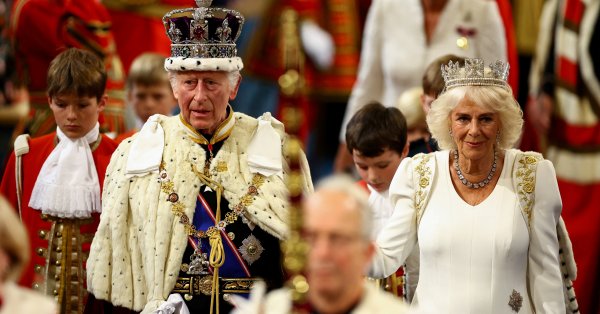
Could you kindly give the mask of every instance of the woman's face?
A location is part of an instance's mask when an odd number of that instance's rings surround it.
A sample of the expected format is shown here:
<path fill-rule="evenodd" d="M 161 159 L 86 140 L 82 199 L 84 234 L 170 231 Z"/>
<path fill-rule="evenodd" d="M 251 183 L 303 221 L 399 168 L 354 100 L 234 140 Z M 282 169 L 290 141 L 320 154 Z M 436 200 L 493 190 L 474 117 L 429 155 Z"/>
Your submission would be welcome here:
<path fill-rule="evenodd" d="M 461 156 L 472 161 L 482 160 L 487 157 L 488 158 L 494 154 L 494 147 L 497 135 L 500 129 L 500 122 L 498 113 L 478 105 L 472 100 L 464 97 L 450 114 L 451 130 L 453 139 Z"/>

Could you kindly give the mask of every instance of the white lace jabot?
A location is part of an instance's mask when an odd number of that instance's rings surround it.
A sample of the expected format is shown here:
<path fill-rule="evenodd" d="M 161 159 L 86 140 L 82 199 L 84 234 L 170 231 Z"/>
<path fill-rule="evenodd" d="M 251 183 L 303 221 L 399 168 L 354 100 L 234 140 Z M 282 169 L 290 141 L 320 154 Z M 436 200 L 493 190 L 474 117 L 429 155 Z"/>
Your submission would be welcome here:
<path fill-rule="evenodd" d="M 59 142 L 43 164 L 34 186 L 29 204 L 31 208 L 40 210 L 45 214 L 65 218 L 89 218 L 92 212 L 101 212 L 99 180 L 89 144 L 98 140 L 100 124 L 96 123 L 95 127 L 83 137 L 73 140 L 68 137 L 57 127 L 56 131 Z"/>

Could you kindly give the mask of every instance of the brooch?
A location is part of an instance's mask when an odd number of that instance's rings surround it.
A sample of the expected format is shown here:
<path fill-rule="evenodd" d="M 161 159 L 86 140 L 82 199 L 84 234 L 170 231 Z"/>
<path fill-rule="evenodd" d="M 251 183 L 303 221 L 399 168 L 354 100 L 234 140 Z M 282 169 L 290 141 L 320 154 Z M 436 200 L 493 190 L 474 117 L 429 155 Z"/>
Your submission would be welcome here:
<path fill-rule="evenodd" d="M 523 297 L 520 294 L 520 293 L 513 289 L 513 290 L 509 298 L 509 300 L 508 304 L 512 309 L 513 311 L 518 313 L 520 309 L 522 306 Z"/>

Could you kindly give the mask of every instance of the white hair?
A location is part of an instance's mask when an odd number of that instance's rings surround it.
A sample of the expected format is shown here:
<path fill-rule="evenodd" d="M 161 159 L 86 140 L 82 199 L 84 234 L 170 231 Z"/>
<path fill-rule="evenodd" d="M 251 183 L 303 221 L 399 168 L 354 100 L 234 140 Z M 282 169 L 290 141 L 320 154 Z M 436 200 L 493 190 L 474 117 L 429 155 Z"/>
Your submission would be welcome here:
<path fill-rule="evenodd" d="M 519 105 L 515 99 L 510 89 L 493 86 L 461 86 L 449 90 L 440 95 L 432 104 L 431 109 L 426 118 L 429 130 L 441 149 L 449 150 L 457 148 L 456 144 L 450 134 L 451 114 L 461 100 L 466 99 L 472 100 L 475 104 L 481 107 L 492 111 L 498 114 L 500 123 L 499 136 L 500 140 L 497 147 L 502 150 L 512 148 L 521 135 L 523 123 L 523 113 Z"/>
<path fill-rule="evenodd" d="M 236 71 L 226 72 L 226 73 L 229 84 L 230 89 L 232 89 L 238 84 L 240 79 L 241 79 L 241 75 L 239 70 L 234 70 Z M 177 77 L 177 73 L 182 72 L 180 71 L 168 70 L 168 74 L 170 83 L 173 90 L 176 90 L 178 82 Z"/>
<path fill-rule="evenodd" d="M 317 183 L 315 191 L 316 192 L 324 190 L 330 191 L 339 192 L 347 196 L 350 200 L 356 204 L 356 208 L 360 214 L 361 226 L 360 234 L 364 241 L 370 242 L 372 238 L 373 220 L 371 207 L 368 201 L 368 194 L 364 189 L 357 185 L 355 181 L 348 175 L 332 175 L 321 180 Z"/>

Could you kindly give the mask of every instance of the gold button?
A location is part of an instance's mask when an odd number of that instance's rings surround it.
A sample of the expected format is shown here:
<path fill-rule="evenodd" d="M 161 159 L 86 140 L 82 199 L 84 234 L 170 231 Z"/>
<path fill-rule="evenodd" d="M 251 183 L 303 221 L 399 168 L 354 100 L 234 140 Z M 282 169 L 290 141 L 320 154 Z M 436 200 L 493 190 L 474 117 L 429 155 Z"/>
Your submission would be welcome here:
<path fill-rule="evenodd" d="M 44 249 L 42 248 L 37 248 L 36 250 L 36 254 L 39 256 L 43 256 L 44 254 Z"/>
<path fill-rule="evenodd" d="M 32 286 L 32 288 L 36 290 L 39 289 L 39 284 L 38 283 L 34 283 Z"/>
<path fill-rule="evenodd" d="M 468 47 L 468 39 L 464 36 L 457 39 L 456 43 L 459 48 L 463 49 L 467 49 Z"/>
<path fill-rule="evenodd" d="M 55 263 L 56 266 L 60 266 L 61 265 L 61 261 L 59 260 L 58 259 Z"/>
<path fill-rule="evenodd" d="M 54 234 L 56 234 L 56 237 L 61 238 L 62 237 L 62 233 L 59 231 L 58 231 Z"/>
<path fill-rule="evenodd" d="M 223 300 L 229 302 L 231 298 L 231 295 L 227 293 L 226 293 L 224 294 L 223 295 Z"/>
<path fill-rule="evenodd" d="M 55 250 L 55 251 L 60 253 L 62 250 L 61 246 L 57 246 Z"/>
<path fill-rule="evenodd" d="M 49 220 L 49 215 L 45 214 L 42 214 L 41 217 L 42 220 L 47 221 Z"/>
<path fill-rule="evenodd" d="M 56 290 L 53 290 L 53 293 L 55 296 L 58 295 L 58 290 L 54 289 Z"/>
<path fill-rule="evenodd" d="M 43 239 L 47 238 L 46 237 L 46 231 L 44 230 L 40 230 L 38 233 L 39 237 Z"/>
<path fill-rule="evenodd" d="M 37 273 L 41 273 L 42 271 L 42 266 L 40 265 L 35 265 L 34 267 L 34 271 Z"/>
<path fill-rule="evenodd" d="M 59 274 L 55 274 L 54 277 L 55 280 L 59 280 L 60 279 L 60 275 Z"/>
<path fill-rule="evenodd" d="M 193 296 L 189 294 L 184 294 L 184 299 L 187 301 L 191 301 L 193 298 Z"/>

